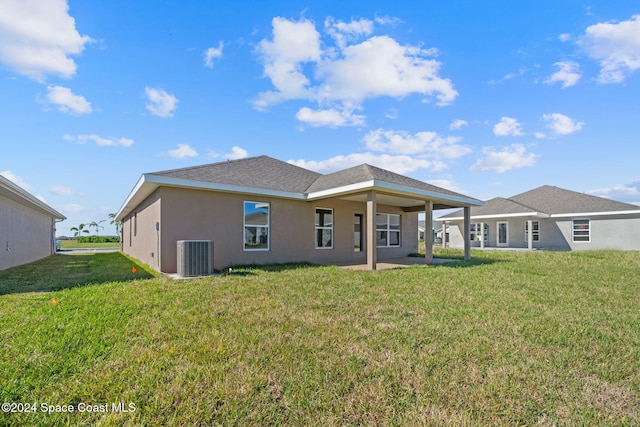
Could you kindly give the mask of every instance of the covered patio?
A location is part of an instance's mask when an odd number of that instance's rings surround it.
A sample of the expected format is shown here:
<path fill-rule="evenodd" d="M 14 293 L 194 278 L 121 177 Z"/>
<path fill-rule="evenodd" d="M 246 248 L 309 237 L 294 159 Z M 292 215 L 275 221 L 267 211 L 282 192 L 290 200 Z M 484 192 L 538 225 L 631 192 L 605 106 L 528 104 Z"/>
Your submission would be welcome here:
<path fill-rule="evenodd" d="M 365 222 L 366 222 L 365 234 L 366 270 L 375 270 L 385 265 L 403 265 L 418 263 L 417 258 L 406 258 L 411 261 L 399 262 L 378 261 L 376 218 L 378 205 L 400 207 L 404 212 L 425 213 L 425 228 L 430 236 L 434 221 L 433 216 L 434 210 L 458 208 L 462 208 L 464 215 L 465 242 L 464 247 L 464 260 L 470 259 L 471 242 L 470 238 L 471 216 L 470 218 L 471 206 L 483 206 L 482 201 L 410 178 L 392 173 L 369 165 L 363 165 L 359 167 L 328 175 L 319 179 L 310 189 L 307 200 L 316 200 L 333 197 L 366 204 Z M 431 238 L 424 238 L 425 256 L 421 263 L 433 263 L 433 242 Z M 338 183 L 355 182 L 345 185 L 335 185 Z M 418 231 L 416 227 L 416 239 Z"/>

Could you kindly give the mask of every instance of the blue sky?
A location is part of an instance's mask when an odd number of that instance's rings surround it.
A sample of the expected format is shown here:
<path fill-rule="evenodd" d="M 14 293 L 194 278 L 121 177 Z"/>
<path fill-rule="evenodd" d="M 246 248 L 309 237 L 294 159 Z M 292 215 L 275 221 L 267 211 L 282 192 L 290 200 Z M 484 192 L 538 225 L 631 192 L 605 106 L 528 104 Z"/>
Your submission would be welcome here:
<path fill-rule="evenodd" d="M 0 136 L 2 142 L 0 172 L 68 217 L 58 228 L 58 234 L 69 234 L 69 227 L 103 219 L 117 211 L 142 173 L 264 154 L 324 173 L 365 162 L 482 199 L 506 197 L 546 184 L 640 204 L 640 3 L 636 1 L 499 1 L 395 2 L 370 0 L 365 2 L 235 1 L 139 2 L 125 1 L 3 0 L 0 5 Z M 100 234 L 114 234 L 109 225 Z"/>

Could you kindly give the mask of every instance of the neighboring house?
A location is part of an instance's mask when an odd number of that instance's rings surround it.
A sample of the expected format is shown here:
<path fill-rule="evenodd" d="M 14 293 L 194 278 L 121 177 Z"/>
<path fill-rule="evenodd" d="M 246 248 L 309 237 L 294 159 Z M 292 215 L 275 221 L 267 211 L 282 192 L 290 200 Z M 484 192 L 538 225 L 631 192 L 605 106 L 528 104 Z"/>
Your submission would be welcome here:
<path fill-rule="evenodd" d="M 470 233 L 473 247 L 493 247 L 564 250 L 588 250 L 605 249 L 640 250 L 640 206 L 635 205 L 563 189 L 553 186 L 543 186 L 506 199 L 498 197 L 487 201 L 484 205 L 471 208 L 471 222 Z M 449 226 L 449 247 L 463 247 L 462 230 L 462 210 L 441 217 L 435 220 Z"/>
<path fill-rule="evenodd" d="M 402 257 L 418 251 L 418 212 L 426 212 L 426 218 L 432 222 L 433 209 L 460 207 L 467 209 L 481 201 L 370 165 L 363 165 L 325 175 L 265 156 L 260 156 L 193 167 L 143 174 L 119 210 L 116 219 L 122 221 L 122 251 L 162 272 L 173 273 L 177 271 L 177 242 L 183 240 L 213 240 L 213 263 L 218 270 L 233 265 L 307 261 L 317 263 L 366 262 L 369 269 L 375 269 L 378 259 Z M 431 260 L 430 241 L 426 248 L 426 259 Z"/>
<path fill-rule="evenodd" d="M 57 220 L 65 220 L 64 216 L 4 177 L 0 175 L 0 270 L 32 262 L 55 253 L 55 225 Z"/>

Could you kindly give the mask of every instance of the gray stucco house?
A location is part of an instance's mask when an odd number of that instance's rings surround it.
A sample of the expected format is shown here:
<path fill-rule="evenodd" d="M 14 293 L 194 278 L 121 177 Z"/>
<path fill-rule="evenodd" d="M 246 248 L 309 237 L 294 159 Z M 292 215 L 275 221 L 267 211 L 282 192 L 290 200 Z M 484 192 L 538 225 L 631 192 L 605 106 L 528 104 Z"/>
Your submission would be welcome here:
<path fill-rule="evenodd" d="M 349 262 L 366 263 L 368 269 L 376 269 L 376 260 L 403 257 L 418 251 L 418 212 L 425 212 L 427 221 L 432 221 L 433 210 L 459 207 L 468 212 L 471 206 L 483 204 L 479 200 L 366 164 L 328 174 L 322 174 L 266 156 L 257 156 L 243 159 L 144 174 L 140 178 L 117 214 L 116 219 L 122 221 L 121 250 L 163 273 L 174 273 L 179 270 L 181 242 L 194 241 L 213 242 L 213 263 L 216 269 L 242 264 L 261 264 L 305 261 L 322 264 Z M 431 240 L 426 245 L 426 259 L 431 262 Z"/>
<path fill-rule="evenodd" d="M 546 185 L 508 198 L 499 197 L 486 201 L 484 205 L 471 207 L 470 235 L 473 247 L 493 247 L 566 250 L 592 250 L 603 249 L 640 250 L 640 206 Z M 436 219 L 448 233 L 447 238 L 449 247 L 463 247 L 463 211 L 457 211 Z"/>
<path fill-rule="evenodd" d="M 0 175 L 0 270 L 6 269 L 31 262 L 44 258 L 55 253 L 55 223 L 67 218 L 6 178 Z"/>

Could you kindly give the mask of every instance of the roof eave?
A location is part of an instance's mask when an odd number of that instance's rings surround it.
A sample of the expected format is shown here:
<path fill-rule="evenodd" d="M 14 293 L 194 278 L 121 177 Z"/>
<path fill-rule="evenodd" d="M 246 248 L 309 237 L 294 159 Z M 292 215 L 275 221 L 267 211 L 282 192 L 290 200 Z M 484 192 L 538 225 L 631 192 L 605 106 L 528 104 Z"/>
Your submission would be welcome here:
<path fill-rule="evenodd" d="M 446 202 L 452 202 L 456 204 L 453 206 L 483 206 L 484 202 L 483 201 L 461 195 L 453 195 L 414 188 L 376 180 L 374 182 L 374 186 L 381 189 L 411 196 L 419 196 L 428 200 L 434 200 Z"/>
<path fill-rule="evenodd" d="M 203 190 L 256 195 L 301 200 L 314 200 L 331 197 L 336 197 L 371 190 L 380 190 L 394 194 L 427 200 L 432 200 L 449 204 L 454 207 L 469 206 L 481 206 L 485 203 L 479 200 L 462 196 L 457 196 L 408 187 L 377 180 L 371 180 L 309 193 L 302 193 L 217 183 L 207 182 L 162 176 L 153 174 L 143 174 L 131 191 L 116 215 L 116 220 L 121 221 L 160 186 L 165 186 Z"/>
<path fill-rule="evenodd" d="M 10 193 L 17 197 L 21 200 L 28 203 L 29 206 L 51 216 L 52 218 L 60 220 L 66 220 L 67 218 L 62 214 L 37 198 L 11 181 L 3 177 L 0 177 L 0 184 Z"/>
<path fill-rule="evenodd" d="M 478 219 L 492 219 L 507 218 L 526 217 L 547 218 L 551 216 L 545 213 L 539 212 L 525 212 L 523 213 L 494 214 L 480 215 L 471 215 L 471 220 Z M 441 221 L 457 221 L 462 220 L 465 218 L 461 216 L 459 217 L 443 217 L 437 218 L 434 220 Z"/>
<path fill-rule="evenodd" d="M 572 217 L 598 216 L 619 215 L 636 215 L 640 214 L 640 209 L 636 210 L 632 210 L 612 211 L 590 212 L 563 213 L 561 214 L 553 214 L 549 215 L 553 218 Z"/>
<path fill-rule="evenodd" d="M 422 199 L 451 203 L 454 207 L 465 206 L 481 206 L 485 203 L 476 199 L 461 196 L 457 196 L 409 187 L 378 180 L 370 180 L 361 182 L 319 191 L 313 192 L 307 194 L 307 200 L 312 200 L 330 197 L 335 197 L 370 190 L 380 190 L 394 194 Z"/>
<path fill-rule="evenodd" d="M 140 203 L 154 191 L 158 186 L 147 181 L 148 174 L 143 174 L 136 183 L 136 184 L 133 188 L 116 214 L 115 219 L 118 221 L 122 221 L 126 215 L 127 215 Z"/>

